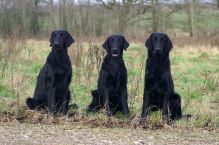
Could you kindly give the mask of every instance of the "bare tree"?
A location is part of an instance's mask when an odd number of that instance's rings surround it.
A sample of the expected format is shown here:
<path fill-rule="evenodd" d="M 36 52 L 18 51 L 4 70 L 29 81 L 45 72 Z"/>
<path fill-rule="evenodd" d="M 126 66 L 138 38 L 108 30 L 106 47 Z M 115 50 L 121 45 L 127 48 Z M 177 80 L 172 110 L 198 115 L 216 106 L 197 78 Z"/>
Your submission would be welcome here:
<path fill-rule="evenodd" d="M 195 30 L 196 32 L 195 28 L 196 30 L 195 25 L 195 6 L 197 2 L 197 0 L 185 0 L 186 11 L 188 19 L 188 23 L 190 35 L 192 37 L 196 36 L 195 35 Z"/>
<path fill-rule="evenodd" d="M 219 8 L 219 0 L 215 0 L 218 8 Z"/>
<path fill-rule="evenodd" d="M 159 7 L 159 0 L 151 0 L 152 12 L 152 31 L 154 32 L 158 31 L 159 17 L 160 10 Z"/>
<path fill-rule="evenodd" d="M 137 1 L 139 0 L 123 0 L 120 2 L 121 1 L 111 0 L 106 2 L 103 0 L 96 0 L 98 3 L 109 10 L 110 10 L 114 11 L 117 19 L 117 26 L 116 31 L 122 33 L 123 33 L 127 26 L 129 21 L 134 17 L 141 14 L 145 13 L 145 11 L 143 11 L 139 10 L 144 8 L 144 2 L 143 0 Z M 140 6 L 138 10 L 136 10 L 136 4 L 137 2 Z"/>
<path fill-rule="evenodd" d="M 208 28 L 200 28 L 200 21 L 198 13 L 201 10 L 200 7 L 216 12 L 205 14 L 214 16 L 218 9 L 215 9 L 215 5 L 219 3 L 219 0 L 214 0 L 214 3 L 208 4 L 205 7 L 203 2 L 200 6 L 199 0 L 184 0 L 183 3 L 175 0 L 100 0 L 95 0 L 96 2 L 89 0 L 78 0 L 76 4 L 74 0 L 0 0 L 0 36 L 6 37 L 8 35 L 19 34 L 20 37 L 21 34 L 34 36 L 40 33 L 48 35 L 48 31 L 57 27 L 68 29 L 75 35 L 86 36 L 100 36 L 115 33 L 124 33 L 128 34 L 134 38 L 140 38 L 148 32 L 155 31 L 173 31 L 177 30 L 189 32 L 192 37 L 196 36 L 198 32 L 202 33 L 206 32 L 206 29 L 216 29 L 215 26 L 211 27 L 209 22 Z M 186 14 L 186 19 L 178 16 Z M 216 20 L 213 25 L 217 24 Z M 180 21 L 180 23 L 176 23 L 176 21 Z M 211 30 L 212 33 L 215 30 Z"/>

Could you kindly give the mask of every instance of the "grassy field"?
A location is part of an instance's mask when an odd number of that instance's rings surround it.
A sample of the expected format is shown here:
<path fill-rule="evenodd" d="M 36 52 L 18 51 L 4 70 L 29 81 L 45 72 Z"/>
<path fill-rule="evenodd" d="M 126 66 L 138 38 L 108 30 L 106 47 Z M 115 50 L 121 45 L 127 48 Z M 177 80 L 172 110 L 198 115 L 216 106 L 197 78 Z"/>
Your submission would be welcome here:
<path fill-rule="evenodd" d="M 219 127 L 219 49 L 216 47 L 194 45 L 196 46 L 189 46 L 179 47 L 175 46 L 171 54 L 172 73 L 175 84 L 175 89 L 182 97 L 182 102 L 183 114 L 191 114 L 193 117 L 189 120 L 180 120 L 175 123 L 173 127 L 181 127 L 185 128 L 189 127 L 215 129 Z M 109 120 L 112 122 L 112 126 L 124 127 L 125 126 L 136 126 L 133 120 L 139 116 L 141 112 L 143 92 L 144 72 L 145 62 L 147 55 L 147 51 L 143 44 L 145 43 L 132 43 L 124 54 L 124 57 L 128 71 L 128 83 L 129 105 L 133 118 L 131 122 L 120 114 L 109 118 L 102 114 L 92 114 L 87 116 L 85 110 L 91 99 L 90 91 L 96 87 L 98 73 L 102 59 L 104 55 L 104 51 L 100 46 L 101 43 L 84 43 L 79 39 L 78 41 L 69 48 L 69 52 L 73 65 L 73 79 L 70 87 L 72 100 L 71 102 L 80 105 L 74 120 L 93 126 L 99 126 L 106 125 Z M 17 41 L 12 39 L 7 41 L 0 40 L 0 120 L 3 122 L 10 122 L 14 121 L 30 123 L 41 122 L 48 124 L 49 123 L 59 122 L 62 120 L 73 121 L 70 119 L 59 119 L 50 121 L 51 117 L 32 111 L 27 110 L 25 106 L 25 98 L 32 96 L 36 82 L 36 77 L 45 61 L 46 57 L 50 51 L 49 42 L 41 40 L 21 40 Z M 150 124 L 157 126 L 164 126 L 161 121 L 161 112 L 152 114 L 149 118 Z M 92 121 L 92 125 L 88 123 Z"/>

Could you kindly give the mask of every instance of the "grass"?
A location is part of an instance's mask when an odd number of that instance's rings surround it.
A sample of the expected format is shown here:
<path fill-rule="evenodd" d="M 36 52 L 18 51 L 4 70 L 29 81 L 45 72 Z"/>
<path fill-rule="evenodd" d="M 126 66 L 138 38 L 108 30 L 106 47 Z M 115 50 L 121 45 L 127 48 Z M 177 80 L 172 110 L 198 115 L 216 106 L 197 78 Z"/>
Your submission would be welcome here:
<path fill-rule="evenodd" d="M 219 88 L 219 52 L 218 48 L 207 46 L 190 46 L 178 47 L 176 46 L 170 54 L 172 64 L 171 67 L 175 85 L 175 89 L 182 97 L 183 114 L 192 114 L 195 118 L 189 121 L 181 120 L 174 125 L 186 127 L 190 126 L 201 127 L 211 126 L 215 127 L 219 127 Z M 27 108 L 24 107 L 26 98 L 33 95 L 34 88 L 36 83 L 36 78 L 50 50 L 49 42 L 45 41 L 28 40 L 14 42 L 8 41 L 0 41 L 0 52 L 1 56 L 0 61 L 0 112 L 8 113 L 9 112 L 15 112 L 17 118 L 28 118 L 30 122 L 37 118 L 33 112 L 28 112 Z M 109 118 L 101 114 L 92 114 L 87 116 L 85 112 L 87 106 L 91 100 L 91 96 L 90 91 L 96 88 L 97 79 L 101 61 L 104 55 L 104 51 L 100 46 L 101 43 L 92 43 L 88 44 L 79 40 L 68 50 L 73 64 L 73 79 L 70 87 L 72 99 L 72 103 L 76 103 L 79 107 L 78 112 L 79 119 L 83 118 L 87 122 L 98 120 L 106 122 Z M 139 116 L 141 111 L 143 93 L 144 71 L 146 56 L 146 48 L 141 44 L 131 44 L 130 46 L 124 54 L 124 57 L 128 71 L 128 83 L 129 105 L 133 117 Z M 152 114 L 149 118 L 149 122 L 153 124 L 161 124 L 161 113 L 157 112 Z M 128 120 L 118 112 L 112 120 L 121 124 L 126 124 L 122 121 Z M 46 116 L 39 115 L 41 119 L 45 121 Z M 96 125 L 104 125 L 101 123 L 96 121 Z"/>

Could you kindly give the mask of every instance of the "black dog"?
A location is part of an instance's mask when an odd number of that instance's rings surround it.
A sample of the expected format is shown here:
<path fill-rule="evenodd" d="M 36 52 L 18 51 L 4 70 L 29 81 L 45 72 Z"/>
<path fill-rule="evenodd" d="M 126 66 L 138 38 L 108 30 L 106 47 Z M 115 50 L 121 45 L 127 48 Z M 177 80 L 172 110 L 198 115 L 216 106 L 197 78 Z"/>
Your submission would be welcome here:
<path fill-rule="evenodd" d="M 162 109 L 162 112 L 164 120 L 169 119 L 177 119 L 181 117 L 182 116 L 181 107 L 181 99 L 179 95 L 174 92 L 174 85 L 173 80 L 171 74 L 170 66 L 169 53 L 173 46 L 171 41 L 167 35 L 163 33 L 152 33 L 145 43 L 145 45 L 148 49 L 148 58 L 146 62 L 145 77 L 145 81 L 143 106 L 143 110 L 141 115 L 142 119 L 146 117 L 149 111 L 157 111 L 158 109 Z"/>
<path fill-rule="evenodd" d="M 71 81 L 72 75 L 72 70 L 70 58 L 69 58 L 67 49 L 74 41 L 74 40 L 71 35 L 67 31 L 60 29 L 52 32 L 50 40 L 50 45 L 52 48 L 52 50 L 47 58 L 45 65 L 44 65 L 39 74 L 37 80 L 37 82 L 33 98 L 27 98 L 26 102 L 30 109 L 45 109 L 48 107 L 50 113 L 56 113 L 60 109 L 62 113 L 66 115 L 68 111 L 70 96 L 69 86 Z"/>
<path fill-rule="evenodd" d="M 104 59 L 101 68 L 99 76 L 97 90 L 92 91 L 92 93 L 93 99 L 91 103 L 88 107 L 88 112 L 95 111 L 97 111 L 103 108 L 105 108 L 108 115 L 114 114 L 118 111 L 119 111 L 123 112 L 127 117 L 129 113 L 129 112 L 127 100 L 127 71 L 123 58 L 123 50 L 127 49 L 129 45 L 128 43 L 122 35 L 113 35 L 109 37 L 108 38 L 103 45 L 103 47 L 107 52 L 107 54 Z"/>

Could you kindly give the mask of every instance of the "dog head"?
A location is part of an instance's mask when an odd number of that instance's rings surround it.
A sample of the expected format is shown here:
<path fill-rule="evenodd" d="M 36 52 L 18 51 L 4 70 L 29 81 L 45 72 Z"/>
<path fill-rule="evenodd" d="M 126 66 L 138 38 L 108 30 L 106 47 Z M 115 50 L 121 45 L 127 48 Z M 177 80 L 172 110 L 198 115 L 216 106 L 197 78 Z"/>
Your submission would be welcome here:
<path fill-rule="evenodd" d="M 151 56 L 158 58 L 163 56 L 167 54 L 169 54 L 169 53 L 173 47 L 172 43 L 170 39 L 167 35 L 168 34 L 156 32 L 154 33 L 152 33 L 146 41 L 145 45 L 148 49 L 149 53 L 153 55 Z"/>
<path fill-rule="evenodd" d="M 109 36 L 102 46 L 103 46 L 104 50 L 105 48 L 107 52 L 111 57 L 115 58 L 122 57 L 123 53 L 123 50 L 125 50 L 129 47 L 129 43 L 126 40 L 124 36 L 120 35 L 113 35 Z"/>
<path fill-rule="evenodd" d="M 69 32 L 65 30 L 61 29 L 56 29 L 58 30 L 54 30 L 51 35 L 50 42 L 50 46 L 56 50 L 58 51 L 56 52 L 62 52 L 62 51 L 67 49 L 74 41 L 74 40 Z"/>

